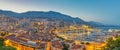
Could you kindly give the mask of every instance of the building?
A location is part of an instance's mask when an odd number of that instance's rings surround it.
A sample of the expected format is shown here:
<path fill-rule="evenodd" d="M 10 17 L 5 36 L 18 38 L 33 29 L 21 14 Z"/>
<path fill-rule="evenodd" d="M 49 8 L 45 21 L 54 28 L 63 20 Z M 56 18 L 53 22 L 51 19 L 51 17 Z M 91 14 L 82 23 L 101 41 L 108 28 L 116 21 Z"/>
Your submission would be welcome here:
<path fill-rule="evenodd" d="M 62 43 L 60 41 L 56 40 L 54 41 L 52 41 L 51 44 L 51 50 L 62 50 L 63 48 Z"/>
<path fill-rule="evenodd" d="M 46 49 L 46 43 L 47 41 L 46 42 L 45 41 L 39 41 L 38 39 L 37 41 L 34 41 L 34 39 L 31 40 L 28 40 L 32 38 L 35 38 L 36 36 L 35 35 L 32 37 L 28 39 L 27 39 L 24 36 L 20 37 L 20 36 L 17 36 L 13 34 L 5 37 L 5 44 L 6 46 L 11 46 L 17 48 L 17 50 L 45 50 Z M 27 35 L 28 37 L 29 35 Z M 38 37 L 39 38 L 39 37 Z M 38 41 L 39 41 L 39 42 Z"/>

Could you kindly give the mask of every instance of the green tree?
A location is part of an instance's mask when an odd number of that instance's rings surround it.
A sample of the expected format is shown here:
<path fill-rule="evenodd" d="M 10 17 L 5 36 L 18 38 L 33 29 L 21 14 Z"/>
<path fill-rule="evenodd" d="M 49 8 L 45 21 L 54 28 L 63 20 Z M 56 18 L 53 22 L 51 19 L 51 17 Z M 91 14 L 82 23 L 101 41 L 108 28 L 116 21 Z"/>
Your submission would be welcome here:
<path fill-rule="evenodd" d="M 6 35 L 5 33 L 1 33 L 1 35 L 2 37 Z"/>
<path fill-rule="evenodd" d="M 0 38 L 0 47 L 3 47 L 4 45 L 4 39 L 2 38 Z"/>
<path fill-rule="evenodd" d="M 120 36 L 115 40 L 114 40 L 111 38 L 108 39 L 107 42 L 106 46 L 105 46 L 104 50 L 120 50 Z"/>
<path fill-rule="evenodd" d="M 81 44 L 86 44 L 83 42 L 81 42 Z"/>
<path fill-rule="evenodd" d="M 64 48 L 61 50 L 68 50 L 68 46 L 64 43 L 62 43 L 62 44 Z"/>
<path fill-rule="evenodd" d="M 17 49 L 10 46 L 5 46 L 7 47 L 3 46 L 5 47 L 0 48 L 0 50 L 15 50 Z"/>
<path fill-rule="evenodd" d="M 87 42 L 85 44 L 87 45 L 91 43 Z"/>
<path fill-rule="evenodd" d="M 4 39 L 2 38 L 0 38 L 0 50 L 16 50 L 16 48 L 9 46 L 4 46 Z"/>

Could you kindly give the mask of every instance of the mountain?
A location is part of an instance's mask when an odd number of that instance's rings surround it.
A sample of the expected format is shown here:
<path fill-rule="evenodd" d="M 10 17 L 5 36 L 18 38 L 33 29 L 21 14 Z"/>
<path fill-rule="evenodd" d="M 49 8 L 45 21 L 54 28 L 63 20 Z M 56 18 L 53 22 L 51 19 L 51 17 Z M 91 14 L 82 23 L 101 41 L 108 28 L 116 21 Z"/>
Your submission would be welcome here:
<path fill-rule="evenodd" d="M 102 27 L 107 26 L 103 24 L 98 22 L 90 21 L 89 22 L 88 21 L 89 25 L 96 27 Z"/>
<path fill-rule="evenodd" d="M 65 15 L 61 13 L 52 11 L 45 12 L 41 11 L 30 11 L 22 13 L 18 13 L 10 11 L 8 11 L 0 10 L 0 14 L 3 14 L 7 16 L 18 18 L 40 18 L 53 19 L 62 21 L 70 23 L 84 24 L 86 24 L 88 23 L 79 18 L 74 18 L 68 15 Z"/>
<path fill-rule="evenodd" d="M 106 25 L 96 22 L 93 21 L 87 22 L 79 18 L 75 18 L 71 16 L 60 13 L 59 12 L 51 11 L 46 12 L 42 11 L 31 11 L 20 13 L 18 13 L 10 11 L 0 10 L 0 14 L 3 14 L 10 17 L 18 18 L 22 19 L 20 18 L 27 18 L 34 19 L 35 18 L 40 19 L 44 18 L 45 19 L 52 20 L 53 19 L 58 21 L 62 21 L 68 23 L 76 24 L 79 25 L 83 24 L 95 27 L 107 26 Z"/>

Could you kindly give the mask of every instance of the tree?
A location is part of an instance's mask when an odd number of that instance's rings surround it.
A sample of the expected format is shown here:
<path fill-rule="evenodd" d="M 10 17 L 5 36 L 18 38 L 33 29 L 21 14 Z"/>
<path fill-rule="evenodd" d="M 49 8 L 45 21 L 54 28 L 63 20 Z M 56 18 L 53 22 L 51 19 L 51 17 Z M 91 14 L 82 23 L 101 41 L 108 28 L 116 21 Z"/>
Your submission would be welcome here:
<path fill-rule="evenodd" d="M 2 38 L 0 38 L 0 50 L 16 50 L 16 48 L 9 46 L 4 46 L 4 39 Z"/>
<path fill-rule="evenodd" d="M 86 42 L 86 45 L 91 44 L 88 42 Z"/>
<path fill-rule="evenodd" d="M 84 42 L 81 42 L 81 44 L 84 44 Z"/>
<path fill-rule="evenodd" d="M 4 39 L 2 38 L 0 38 L 0 47 L 3 47 L 4 45 Z"/>
<path fill-rule="evenodd" d="M 2 38 L 4 35 L 5 37 L 5 33 L 1 33 Z"/>
<path fill-rule="evenodd" d="M 120 50 L 120 36 L 115 40 L 114 40 L 111 38 L 108 39 L 107 42 L 106 46 L 105 46 L 104 50 Z"/>
<path fill-rule="evenodd" d="M 17 49 L 10 46 L 5 46 L 7 47 L 3 46 L 5 47 L 0 48 L 0 50 L 15 50 Z"/>
<path fill-rule="evenodd" d="M 61 50 L 68 50 L 68 46 L 64 43 L 62 43 L 62 44 L 64 48 Z"/>
<path fill-rule="evenodd" d="M 4 32 L 0 32 L 0 34 L 3 38 L 6 34 L 7 35 L 10 33 L 8 31 Z"/>

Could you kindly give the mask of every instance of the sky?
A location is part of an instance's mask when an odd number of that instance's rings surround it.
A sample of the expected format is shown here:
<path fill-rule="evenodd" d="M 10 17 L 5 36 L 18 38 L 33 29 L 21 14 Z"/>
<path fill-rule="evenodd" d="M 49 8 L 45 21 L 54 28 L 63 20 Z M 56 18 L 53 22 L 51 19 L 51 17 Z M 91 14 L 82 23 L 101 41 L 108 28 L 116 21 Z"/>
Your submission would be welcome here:
<path fill-rule="evenodd" d="M 92 21 L 99 22 L 105 24 L 120 25 L 120 20 L 119 22 L 120 18 L 120 0 L 0 0 L 0 9 L 3 10 L 8 10 L 21 13 L 21 12 L 32 11 L 54 11 L 59 12 L 64 14 L 69 15 L 73 17 L 78 17 L 84 20 L 85 21 Z"/>

